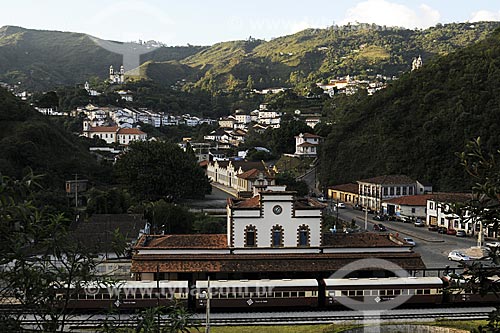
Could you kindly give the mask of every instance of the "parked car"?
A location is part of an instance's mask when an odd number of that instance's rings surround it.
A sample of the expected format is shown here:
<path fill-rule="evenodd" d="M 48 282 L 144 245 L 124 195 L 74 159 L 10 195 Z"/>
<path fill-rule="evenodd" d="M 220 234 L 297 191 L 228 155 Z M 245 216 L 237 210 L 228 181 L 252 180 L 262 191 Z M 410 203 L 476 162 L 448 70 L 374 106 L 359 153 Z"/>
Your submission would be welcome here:
<path fill-rule="evenodd" d="M 496 242 L 489 242 L 485 244 L 487 247 L 494 248 L 500 247 L 500 242 L 498 241 L 494 241 Z"/>
<path fill-rule="evenodd" d="M 409 217 L 402 217 L 402 222 L 405 223 L 411 223 L 412 221 L 413 220 Z"/>
<path fill-rule="evenodd" d="M 358 210 L 362 211 L 363 209 L 361 205 L 357 204 L 356 203 L 353 207 L 354 210 Z"/>
<path fill-rule="evenodd" d="M 458 251 L 454 250 L 455 251 L 451 251 L 448 255 L 448 260 L 453 261 L 463 261 L 470 260 L 470 257 Z"/>
<path fill-rule="evenodd" d="M 454 229 L 447 229 L 446 234 L 449 235 L 456 235 L 457 233 L 458 232 Z"/>
<path fill-rule="evenodd" d="M 412 246 L 416 246 L 416 243 L 412 238 L 406 237 L 402 239 L 407 243 L 407 244 Z"/>
<path fill-rule="evenodd" d="M 339 202 L 336 204 L 337 208 L 341 209 L 345 209 L 346 207 L 346 206 L 343 202 Z"/>
<path fill-rule="evenodd" d="M 374 215 L 373 218 L 373 220 L 379 221 L 383 221 L 384 219 L 382 216 L 378 215 Z"/>
<path fill-rule="evenodd" d="M 417 219 L 414 224 L 415 227 L 424 227 L 425 225 L 425 224 L 421 219 Z"/>
<path fill-rule="evenodd" d="M 428 230 L 431 231 L 439 231 L 439 229 L 437 225 L 429 225 Z"/>
<path fill-rule="evenodd" d="M 457 230 L 456 233 L 456 237 L 466 237 L 466 232 L 463 230 Z"/>
<path fill-rule="evenodd" d="M 439 234 L 446 234 L 448 229 L 445 227 L 439 227 L 437 231 L 438 231 Z"/>
<path fill-rule="evenodd" d="M 383 224 L 379 223 L 380 224 L 375 224 L 373 225 L 373 229 L 374 231 L 378 231 L 382 232 L 387 231 L 387 229 Z"/>
<path fill-rule="evenodd" d="M 327 202 L 328 200 L 328 199 L 322 196 L 318 197 L 317 196 L 317 200 L 320 202 Z"/>

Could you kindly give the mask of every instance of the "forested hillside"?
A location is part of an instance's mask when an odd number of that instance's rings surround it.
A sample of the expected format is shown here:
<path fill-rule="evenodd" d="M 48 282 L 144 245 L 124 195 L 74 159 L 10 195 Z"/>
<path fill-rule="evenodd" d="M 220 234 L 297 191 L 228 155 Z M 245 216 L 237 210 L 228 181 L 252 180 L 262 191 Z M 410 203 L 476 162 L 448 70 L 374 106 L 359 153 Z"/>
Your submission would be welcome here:
<path fill-rule="evenodd" d="M 47 117 L 43 116 L 5 90 L 0 87 L 0 174 L 19 178 L 30 168 L 37 174 L 43 174 L 42 184 L 48 189 L 64 190 L 64 180 L 73 179 L 75 173 L 83 174 L 95 181 L 104 176 L 109 169 L 104 166 L 99 166 L 95 158 L 90 155 L 88 148 L 83 138 L 79 138 L 68 132 L 60 125 L 54 122 Z"/>
<path fill-rule="evenodd" d="M 336 184 L 383 174 L 405 174 L 421 180 L 430 181 L 438 190 L 470 190 L 470 184 L 455 154 L 464 150 L 467 141 L 480 136 L 488 151 L 496 151 L 500 145 L 498 131 L 500 124 L 500 29 L 486 39 L 476 44 L 430 61 L 421 69 L 405 75 L 387 89 L 370 97 L 355 96 L 349 99 L 337 99 L 330 111 L 329 116 L 334 126 L 321 151 L 321 172 L 324 184 Z"/>

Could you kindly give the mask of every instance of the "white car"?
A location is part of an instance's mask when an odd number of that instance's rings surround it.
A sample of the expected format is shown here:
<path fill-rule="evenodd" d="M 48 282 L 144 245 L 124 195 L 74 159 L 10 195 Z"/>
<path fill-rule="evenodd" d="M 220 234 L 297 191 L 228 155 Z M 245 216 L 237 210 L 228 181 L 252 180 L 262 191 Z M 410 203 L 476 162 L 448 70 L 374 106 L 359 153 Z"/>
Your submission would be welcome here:
<path fill-rule="evenodd" d="M 416 243 L 412 238 L 406 237 L 402 239 L 407 243 L 407 244 L 412 246 L 416 246 Z"/>
<path fill-rule="evenodd" d="M 347 207 L 346 206 L 343 202 L 339 202 L 336 204 L 337 208 L 343 209 Z"/>
<path fill-rule="evenodd" d="M 470 260 L 470 257 L 458 251 L 451 251 L 448 255 L 448 260 L 453 261 L 465 261 Z"/>
<path fill-rule="evenodd" d="M 494 241 L 496 242 L 489 242 L 485 244 L 487 247 L 494 248 L 500 247 L 500 242 L 498 241 Z"/>

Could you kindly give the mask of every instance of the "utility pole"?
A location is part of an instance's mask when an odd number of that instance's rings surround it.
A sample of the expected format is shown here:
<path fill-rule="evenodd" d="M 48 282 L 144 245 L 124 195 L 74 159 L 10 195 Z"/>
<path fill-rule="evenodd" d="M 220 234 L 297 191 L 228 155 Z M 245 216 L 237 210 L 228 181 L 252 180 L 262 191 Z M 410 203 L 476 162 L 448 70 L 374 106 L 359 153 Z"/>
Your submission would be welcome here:
<path fill-rule="evenodd" d="M 78 174 L 75 174 L 75 207 L 77 210 L 78 206 Z"/>
<path fill-rule="evenodd" d="M 206 328 L 205 333 L 210 333 L 210 300 L 211 296 L 210 289 L 210 277 L 208 274 L 207 279 L 207 292 L 206 311 Z"/>
<path fill-rule="evenodd" d="M 365 231 L 369 230 L 368 229 L 368 222 L 367 224 L 368 216 L 368 207 L 365 207 Z"/>

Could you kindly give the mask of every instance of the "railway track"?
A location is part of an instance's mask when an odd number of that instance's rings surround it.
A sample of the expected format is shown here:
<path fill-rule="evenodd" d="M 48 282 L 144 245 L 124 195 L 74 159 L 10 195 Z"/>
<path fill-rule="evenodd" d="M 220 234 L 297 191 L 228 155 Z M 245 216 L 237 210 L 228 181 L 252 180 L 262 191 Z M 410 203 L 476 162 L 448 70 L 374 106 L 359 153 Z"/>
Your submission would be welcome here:
<path fill-rule="evenodd" d="M 259 312 L 237 313 L 215 313 L 211 315 L 210 322 L 211 326 L 282 325 L 317 324 L 346 323 L 370 324 L 384 322 L 424 322 L 442 319 L 453 320 L 472 320 L 487 319 L 494 307 L 482 307 L 480 308 L 444 308 L 422 309 L 402 309 L 387 311 L 382 313 L 371 311 L 364 312 L 346 311 L 318 311 L 286 312 Z M 67 320 L 65 326 L 69 332 L 77 332 L 83 330 L 95 329 L 101 327 L 106 320 L 106 316 L 100 315 L 78 315 Z M 112 318 L 108 317 L 108 322 L 112 322 L 115 326 L 126 327 L 135 327 L 138 321 L 129 314 L 123 314 L 119 316 L 115 314 Z M 193 316 L 192 322 L 193 326 L 205 326 L 205 314 L 198 313 Z M 27 316 L 23 321 L 23 326 L 27 328 L 34 327 L 38 324 L 34 319 Z M 168 325 L 169 321 L 165 316 L 160 319 L 162 327 Z"/>

